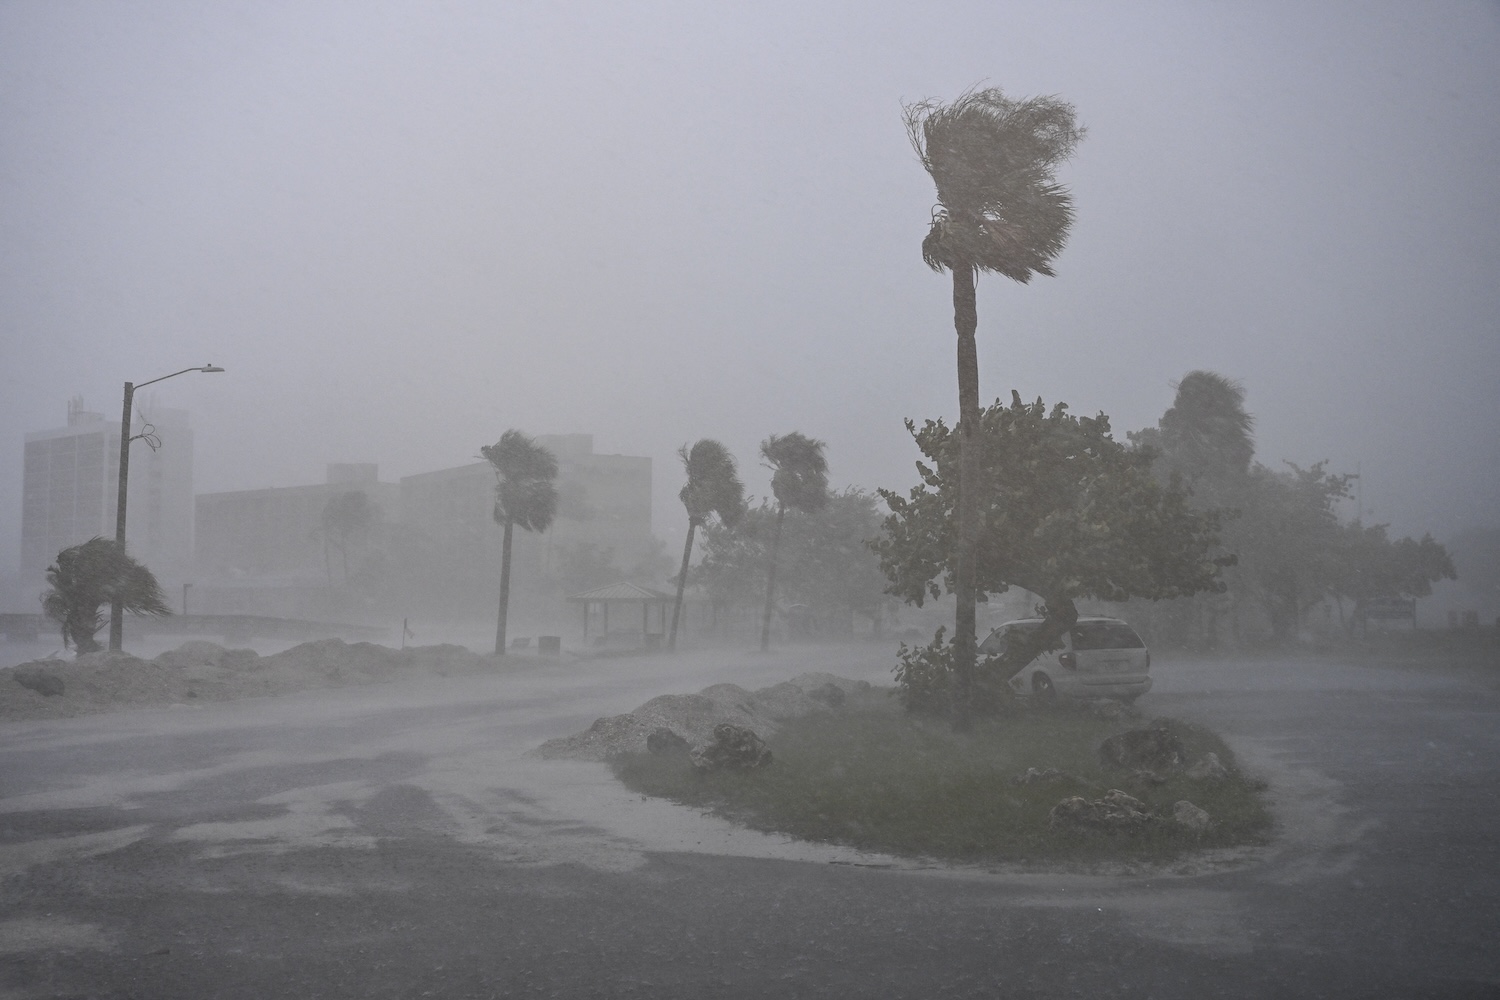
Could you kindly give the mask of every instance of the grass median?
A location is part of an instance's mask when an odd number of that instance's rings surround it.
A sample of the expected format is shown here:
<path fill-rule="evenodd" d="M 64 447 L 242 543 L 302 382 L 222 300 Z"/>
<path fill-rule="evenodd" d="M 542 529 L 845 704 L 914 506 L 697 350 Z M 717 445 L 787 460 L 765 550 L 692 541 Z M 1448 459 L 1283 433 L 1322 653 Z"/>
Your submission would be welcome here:
<path fill-rule="evenodd" d="M 694 768 L 685 754 L 628 753 L 612 761 L 617 778 L 637 792 L 708 810 L 755 829 L 886 853 L 954 861 L 1166 860 L 1197 849 L 1261 843 L 1268 838 L 1272 820 L 1263 800 L 1264 784 L 1241 773 L 1230 750 L 1215 734 L 1199 727 L 1167 719 L 1164 724 L 1186 745 L 1190 760 L 1213 751 L 1229 770 L 1227 779 L 1194 780 L 1179 772 L 1160 784 L 1131 781 L 1102 767 L 1096 749 L 1110 735 L 1145 724 L 1139 719 L 1108 719 L 1074 706 L 1020 709 L 976 723 L 969 733 L 955 733 L 946 721 L 906 715 L 886 688 L 851 697 L 841 710 L 791 720 L 765 741 L 774 755 L 771 765 L 756 770 L 707 772 Z M 1069 795 L 1097 799 L 1109 788 L 1122 788 L 1164 817 L 1183 798 L 1207 811 L 1214 821 L 1206 831 L 1191 831 L 1163 818 L 1129 832 L 1052 830 L 1048 821 L 1052 807 Z M 1025 784 L 1014 780 L 1029 768 L 1064 771 L 1062 778 Z"/>

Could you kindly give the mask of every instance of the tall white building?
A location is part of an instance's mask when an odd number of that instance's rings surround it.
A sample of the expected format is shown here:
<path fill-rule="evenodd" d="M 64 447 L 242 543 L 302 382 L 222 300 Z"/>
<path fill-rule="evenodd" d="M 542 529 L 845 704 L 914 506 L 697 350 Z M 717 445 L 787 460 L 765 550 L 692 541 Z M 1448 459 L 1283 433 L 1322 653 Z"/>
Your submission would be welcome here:
<path fill-rule="evenodd" d="M 40 582 L 60 551 L 96 536 L 115 537 L 120 427 L 118 422 L 84 409 L 81 398 L 69 402 L 67 426 L 25 435 L 22 512 L 21 577 L 24 584 Z M 145 435 L 131 443 L 127 509 L 127 551 L 164 581 L 180 577 L 191 564 L 193 529 L 193 437 L 187 411 L 143 406 L 133 420 L 132 435 Z"/>

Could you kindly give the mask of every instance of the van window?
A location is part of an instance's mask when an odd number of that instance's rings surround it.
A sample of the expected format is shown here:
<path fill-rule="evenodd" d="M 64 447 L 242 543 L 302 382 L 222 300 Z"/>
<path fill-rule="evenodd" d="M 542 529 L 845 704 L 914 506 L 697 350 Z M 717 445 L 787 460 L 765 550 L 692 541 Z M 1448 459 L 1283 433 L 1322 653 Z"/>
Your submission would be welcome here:
<path fill-rule="evenodd" d="M 1122 622 L 1080 622 L 1071 631 L 1072 648 L 1077 651 L 1112 649 L 1133 649 L 1144 648 L 1145 644 L 1130 626 Z"/>

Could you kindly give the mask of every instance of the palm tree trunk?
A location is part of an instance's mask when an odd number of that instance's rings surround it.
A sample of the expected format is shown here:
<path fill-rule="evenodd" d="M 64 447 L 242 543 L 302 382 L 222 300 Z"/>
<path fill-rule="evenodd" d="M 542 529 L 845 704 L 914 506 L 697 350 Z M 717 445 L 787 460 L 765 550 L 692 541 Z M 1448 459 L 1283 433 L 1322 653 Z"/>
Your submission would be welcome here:
<path fill-rule="evenodd" d="M 771 552 L 765 603 L 762 622 L 760 648 L 762 652 L 768 651 L 769 647 L 777 558 L 786 508 L 784 503 L 778 506 L 778 514 Z"/>
<path fill-rule="evenodd" d="M 505 655 L 509 594 L 513 531 L 513 519 L 507 519 L 504 527 L 500 591 L 495 651 L 497 656 Z"/>
<path fill-rule="evenodd" d="M 965 729 L 969 727 L 976 652 L 976 568 L 975 552 L 979 531 L 977 424 L 979 420 L 979 389 L 976 339 L 977 313 L 974 270 L 970 267 L 952 268 L 955 330 L 957 334 L 957 365 L 959 392 L 959 446 L 960 466 L 958 508 L 958 532 L 955 577 L 956 612 L 953 642 L 955 683 L 954 722 L 956 728 Z"/>
<path fill-rule="evenodd" d="M 675 601 L 670 632 L 668 639 L 668 649 L 675 649 L 676 640 L 683 601 L 686 577 L 688 570 L 697 522 L 690 517 L 689 529 L 684 549 L 680 572 L 678 577 Z"/>

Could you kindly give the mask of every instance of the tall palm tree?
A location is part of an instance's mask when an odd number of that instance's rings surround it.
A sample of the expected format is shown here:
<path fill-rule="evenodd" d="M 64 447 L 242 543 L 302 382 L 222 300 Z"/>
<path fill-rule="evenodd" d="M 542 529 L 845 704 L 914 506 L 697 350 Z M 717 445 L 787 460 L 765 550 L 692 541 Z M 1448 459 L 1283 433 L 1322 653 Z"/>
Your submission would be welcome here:
<path fill-rule="evenodd" d="M 773 435 L 761 444 L 761 456 L 773 471 L 772 490 L 778 505 L 776 524 L 770 554 L 766 594 L 761 633 L 761 648 L 763 652 L 769 649 L 771 620 L 773 605 L 777 558 L 785 514 L 788 508 L 810 514 L 821 510 L 828 502 L 827 464 L 824 455 L 825 444 L 795 431 L 785 435 Z"/>
<path fill-rule="evenodd" d="M 1051 96 L 1012 100 L 995 88 L 966 92 L 949 104 L 926 100 L 904 106 L 904 118 L 911 143 L 936 186 L 937 202 L 922 248 L 923 259 L 933 270 L 952 272 L 958 374 L 960 463 L 955 594 L 957 599 L 953 645 L 956 687 L 955 720 L 961 727 L 967 724 L 975 661 L 976 546 L 979 524 L 976 426 L 980 420 L 976 328 L 975 272 L 992 271 L 1025 284 L 1034 274 L 1053 275 L 1050 262 L 1063 248 L 1073 217 L 1071 196 L 1053 177 L 1055 167 L 1070 156 L 1083 134 L 1071 105 Z"/>
<path fill-rule="evenodd" d="M 60 625 L 65 645 L 71 644 L 78 654 L 98 651 L 101 647 L 94 637 L 107 618 L 100 609 L 120 598 L 124 610 L 134 614 L 163 616 L 172 614 L 158 582 L 150 570 L 127 555 L 114 540 L 96 537 L 61 551 L 55 563 L 46 570 L 46 579 L 51 588 L 42 598 L 43 612 Z"/>
<path fill-rule="evenodd" d="M 704 438 L 692 445 L 691 449 L 685 444 L 678 450 L 688 478 L 679 495 L 688 512 L 689 526 L 678 580 L 672 620 L 668 641 L 668 649 L 675 648 L 686 580 L 696 529 L 714 515 L 727 527 L 732 527 L 739 522 L 745 508 L 744 487 L 737 475 L 736 463 L 727 449 L 718 441 Z"/>
<path fill-rule="evenodd" d="M 558 495 L 555 483 L 558 473 L 558 464 L 554 455 L 522 432 L 512 429 L 506 431 L 495 445 L 481 447 L 481 454 L 494 468 L 497 478 L 494 520 L 504 527 L 500 592 L 496 638 L 496 655 L 505 654 L 513 531 L 516 526 L 535 533 L 547 530 L 557 513 Z"/>

